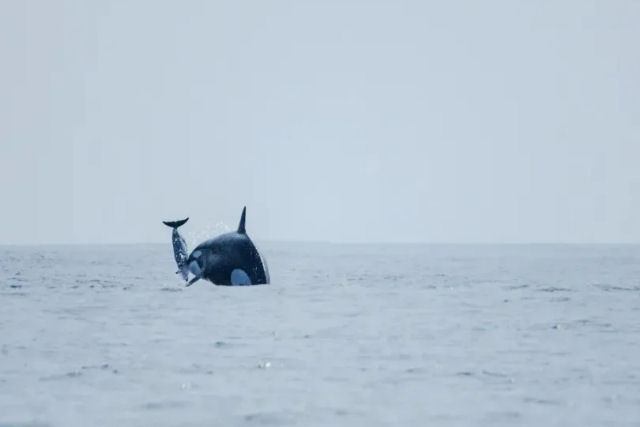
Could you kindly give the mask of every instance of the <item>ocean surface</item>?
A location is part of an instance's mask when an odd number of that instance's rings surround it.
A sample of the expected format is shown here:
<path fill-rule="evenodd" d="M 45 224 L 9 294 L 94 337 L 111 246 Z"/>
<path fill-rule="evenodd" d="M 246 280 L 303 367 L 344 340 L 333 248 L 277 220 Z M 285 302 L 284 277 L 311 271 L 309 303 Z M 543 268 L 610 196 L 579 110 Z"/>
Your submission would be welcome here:
<path fill-rule="evenodd" d="M 460 245 L 345 245 L 284 243 L 260 245 L 270 265 L 272 285 L 247 287 L 217 287 L 203 280 L 186 289 L 175 272 L 171 244 L 159 245 L 0 247 L 0 426 L 319 426 L 640 425 L 640 246 L 520 245 L 488 246 Z"/>

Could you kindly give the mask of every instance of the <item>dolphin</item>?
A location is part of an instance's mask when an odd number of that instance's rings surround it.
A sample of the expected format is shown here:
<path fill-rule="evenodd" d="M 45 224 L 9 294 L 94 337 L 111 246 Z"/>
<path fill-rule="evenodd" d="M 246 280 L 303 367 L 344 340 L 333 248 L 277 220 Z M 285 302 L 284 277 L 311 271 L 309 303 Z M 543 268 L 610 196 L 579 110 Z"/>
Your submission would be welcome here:
<path fill-rule="evenodd" d="M 246 232 L 245 224 L 246 220 L 246 207 L 244 207 L 241 216 L 237 231 L 224 234 L 204 242 L 197 246 L 185 260 L 181 254 L 186 254 L 186 246 L 176 245 L 177 228 L 186 221 L 174 228 L 174 253 L 179 270 L 189 286 L 201 279 L 208 280 L 216 285 L 231 286 L 269 284 L 270 280 L 268 269 L 266 262 Z M 188 281 L 188 272 L 194 276 Z M 170 226 L 181 221 L 166 223 Z"/>
<path fill-rule="evenodd" d="M 172 242 L 175 260 L 178 267 L 176 274 L 181 274 L 184 280 L 188 281 L 187 251 L 187 246 L 185 240 L 178 232 L 178 228 L 186 223 L 189 218 L 177 221 L 163 221 L 164 224 L 172 228 Z"/>

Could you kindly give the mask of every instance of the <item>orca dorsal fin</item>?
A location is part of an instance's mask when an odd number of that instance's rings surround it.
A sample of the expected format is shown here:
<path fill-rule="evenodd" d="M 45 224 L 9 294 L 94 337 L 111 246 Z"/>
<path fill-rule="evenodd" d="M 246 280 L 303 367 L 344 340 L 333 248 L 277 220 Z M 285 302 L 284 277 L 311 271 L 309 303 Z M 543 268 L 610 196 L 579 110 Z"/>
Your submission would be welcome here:
<path fill-rule="evenodd" d="M 242 234 L 246 234 L 245 224 L 246 214 L 246 205 L 243 209 L 237 232 Z"/>

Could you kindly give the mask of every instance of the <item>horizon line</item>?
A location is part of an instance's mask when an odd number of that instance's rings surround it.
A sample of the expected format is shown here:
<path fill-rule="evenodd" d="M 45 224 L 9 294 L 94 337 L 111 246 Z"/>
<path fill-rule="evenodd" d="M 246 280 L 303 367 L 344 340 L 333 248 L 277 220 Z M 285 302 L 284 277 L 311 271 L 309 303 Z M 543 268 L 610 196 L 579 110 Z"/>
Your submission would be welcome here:
<path fill-rule="evenodd" d="M 462 246 L 548 246 L 552 245 L 561 246 L 579 246 L 590 245 L 613 246 L 629 246 L 640 245 L 640 242 L 619 242 L 603 241 L 585 242 L 577 241 L 571 242 L 555 241 L 524 241 L 520 242 L 516 241 L 493 242 L 473 241 L 342 241 L 320 240 L 299 240 L 285 239 L 281 240 L 267 239 L 265 240 L 253 240 L 260 244 L 309 244 L 354 246 L 365 245 L 383 245 L 400 246 L 404 245 L 447 246 L 457 245 Z M 154 245 L 165 245 L 170 246 L 171 242 L 163 242 L 154 241 L 150 242 L 44 242 L 36 243 L 32 242 L 12 243 L 6 243 L 0 242 L 0 247 L 32 247 L 55 246 L 131 246 Z"/>

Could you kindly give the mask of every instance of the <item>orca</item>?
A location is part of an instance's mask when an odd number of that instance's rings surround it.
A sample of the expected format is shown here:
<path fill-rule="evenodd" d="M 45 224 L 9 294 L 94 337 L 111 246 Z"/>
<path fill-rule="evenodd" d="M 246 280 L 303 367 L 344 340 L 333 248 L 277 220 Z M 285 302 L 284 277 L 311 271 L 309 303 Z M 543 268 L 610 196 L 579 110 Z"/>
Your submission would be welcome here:
<path fill-rule="evenodd" d="M 246 208 L 244 206 L 237 231 L 223 234 L 200 244 L 186 257 L 187 249 L 185 241 L 179 233 L 178 228 L 186 222 L 189 218 L 179 221 L 162 221 L 166 225 L 173 228 L 172 239 L 175 260 L 178 266 L 178 272 L 187 283 L 187 287 L 201 279 L 206 279 L 216 285 L 225 286 L 241 286 L 269 284 L 270 280 L 268 269 L 266 262 L 246 232 L 245 226 L 246 216 Z M 189 272 L 194 276 L 189 281 Z"/>

